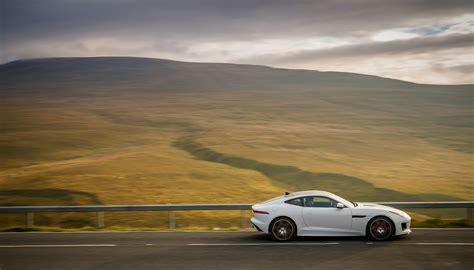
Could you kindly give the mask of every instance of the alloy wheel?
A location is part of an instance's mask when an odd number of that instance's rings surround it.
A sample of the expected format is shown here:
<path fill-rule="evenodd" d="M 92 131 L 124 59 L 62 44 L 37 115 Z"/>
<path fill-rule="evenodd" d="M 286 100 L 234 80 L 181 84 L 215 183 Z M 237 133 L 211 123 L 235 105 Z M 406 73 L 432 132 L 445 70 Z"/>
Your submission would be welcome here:
<path fill-rule="evenodd" d="M 374 219 L 370 224 L 369 227 L 369 231 L 372 238 L 379 241 L 386 240 L 393 234 L 393 227 L 390 221 L 385 218 L 382 217 Z"/>
<path fill-rule="evenodd" d="M 272 234 L 275 238 L 276 239 L 280 241 L 286 241 L 290 239 L 294 236 L 295 230 L 293 223 L 289 220 L 285 218 L 282 218 L 277 220 L 273 223 L 272 230 Z"/>

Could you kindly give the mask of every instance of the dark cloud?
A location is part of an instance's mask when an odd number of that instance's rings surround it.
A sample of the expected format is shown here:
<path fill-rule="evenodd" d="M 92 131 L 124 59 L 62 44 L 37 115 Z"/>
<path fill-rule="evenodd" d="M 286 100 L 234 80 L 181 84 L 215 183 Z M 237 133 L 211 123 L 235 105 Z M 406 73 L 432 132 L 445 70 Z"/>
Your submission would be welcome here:
<path fill-rule="evenodd" d="M 412 38 L 407 40 L 399 40 L 383 42 L 374 42 L 350 45 L 335 47 L 336 48 L 313 50 L 305 50 L 286 55 L 270 55 L 262 56 L 257 59 L 252 59 L 252 61 L 261 62 L 272 64 L 280 64 L 300 62 L 309 62 L 323 59 L 334 58 L 342 59 L 350 57 L 367 57 L 387 54 L 391 55 L 400 54 L 408 54 L 433 53 L 440 50 L 463 48 L 468 48 L 473 46 L 474 34 L 452 34 L 450 35 Z M 243 59 L 239 62 L 244 62 L 247 60 Z"/>
<path fill-rule="evenodd" d="M 314 1 L 242 0 L 225 1 L 217 0 L 200 1 L 194 0 L 185 1 L 179 0 L 156 1 L 144 0 L 127 1 L 123 0 L 44 0 L 40 1 L 20 0 L 3 0 L 3 14 L 4 32 L 7 42 L 23 41 L 61 36 L 104 35 L 159 35 L 165 38 L 218 39 L 259 39 L 263 37 L 281 37 L 309 35 L 338 36 L 361 35 L 382 29 L 407 25 L 412 25 L 425 19 L 441 18 L 464 13 L 472 8 L 472 2 L 461 0 L 444 1 L 428 0 L 408 1 L 404 0 L 392 1 L 383 1 L 361 0 L 357 1 L 333 0 Z"/>

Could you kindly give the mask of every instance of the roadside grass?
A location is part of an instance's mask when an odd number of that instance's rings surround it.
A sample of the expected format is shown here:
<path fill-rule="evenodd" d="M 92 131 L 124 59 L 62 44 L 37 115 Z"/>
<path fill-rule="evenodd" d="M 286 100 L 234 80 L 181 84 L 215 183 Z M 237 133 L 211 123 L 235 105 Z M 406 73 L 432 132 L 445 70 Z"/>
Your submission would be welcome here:
<path fill-rule="evenodd" d="M 419 221 L 415 219 L 413 220 L 412 221 L 412 226 L 416 228 L 416 227 L 421 228 L 474 228 L 474 220 L 462 219 L 428 219 Z"/>
<path fill-rule="evenodd" d="M 195 227 L 204 228 L 218 228 L 241 227 L 250 227 L 250 223 L 251 211 L 240 211 L 173 211 L 175 226 L 179 228 Z M 168 228 L 170 223 L 170 217 L 168 211 L 161 211 L 157 212 L 104 212 L 104 223 L 106 227 L 148 228 Z M 34 213 L 34 225 L 42 227 L 56 227 L 70 229 L 75 229 L 83 227 L 98 227 L 98 217 L 97 213 L 91 212 L 86 213 Z M 27 224 L 27 215 L 24 213 L 0 213 L 1 227 L 13 227 Z"/>

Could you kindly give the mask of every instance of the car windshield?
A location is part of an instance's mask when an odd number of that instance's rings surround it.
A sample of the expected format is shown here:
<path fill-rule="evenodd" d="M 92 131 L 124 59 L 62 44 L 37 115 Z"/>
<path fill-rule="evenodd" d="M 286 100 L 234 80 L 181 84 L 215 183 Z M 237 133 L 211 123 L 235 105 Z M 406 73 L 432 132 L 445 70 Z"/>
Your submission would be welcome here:
<path fill-rule="evenodd" d="M 345 199 L 334 194 L 331 195 L 332 199 L 333 199 L 344 204 L 344 205 L 349 206 L 352 204 L 355 207 L 357 207 L 357 203 L 355 203 L 351 201 Z"/>

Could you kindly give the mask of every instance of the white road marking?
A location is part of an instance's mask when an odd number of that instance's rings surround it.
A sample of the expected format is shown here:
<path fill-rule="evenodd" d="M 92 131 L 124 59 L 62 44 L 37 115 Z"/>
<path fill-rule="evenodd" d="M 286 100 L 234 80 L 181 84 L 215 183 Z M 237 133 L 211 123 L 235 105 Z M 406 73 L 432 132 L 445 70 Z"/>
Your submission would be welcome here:
<path fill-rule="evenodd" d="M 58 245 L 0 245 L 0 248 L 35 248 L 54 247 L 114 247 L 118 245 L 114 244 L 80 244 L 74 245 L 68 244 L 60 245 L 62 244 Z"/>
<path fill-rule="evenodd" d="M 448 246 L 474 246 L 474 243 L 470 243 L 454 242 L 438 242 L 440 243 L 432 242 L 427 242 L 423 243 L 414 243 L 417 245 L 431 245 Z"/>
<path fill-rule="evenodd" d="M 189 243 L 185 246 L 319 246 L 340 245 L 340 242 L 329 242 L 317 243 L 313 242 L 309 243 L 301 242 L 277 243 L 267 243 L 261 242 L 263 243 Z M 36 245 L 0 245 L 0 248 L 28 248 L 69 247 L 116 247 L 120 245 L 115 244 L 60 244 L 56 245 L 46 244 L 38 244 Z M 398 246 L 410 245 L 427 246 L 474 246 L 474 242 L 419 242 L 415 243 L 410 243 L 395 245 Z M 375 243 L 372 242 L 366 242 L 367 245 L 371 245 Z M 143 246 L 154 246 L 150 243 L 148 243 Z"/>
<path fill-rule="evenodd" d="M 329 242 L 327 243 L 197 243 L 187 244 L 187 246 L 314 246 L 333 245 L 338 245 L 341 243 L 335 242 Z"/>

